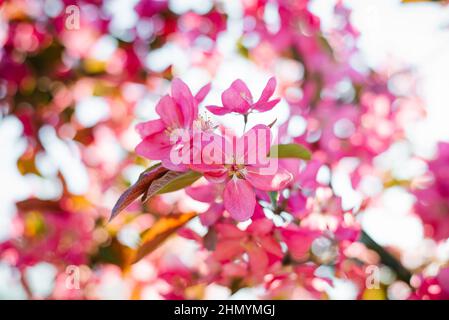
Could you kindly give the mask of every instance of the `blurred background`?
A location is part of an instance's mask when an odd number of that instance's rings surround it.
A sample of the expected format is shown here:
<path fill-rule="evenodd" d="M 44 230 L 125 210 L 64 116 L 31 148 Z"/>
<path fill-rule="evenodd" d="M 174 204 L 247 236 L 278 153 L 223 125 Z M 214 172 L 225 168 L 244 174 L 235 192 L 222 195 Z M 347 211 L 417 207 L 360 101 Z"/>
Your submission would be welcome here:
<path fill-rule="evenodd" d="M 134 293 L 127 279 L 108 266 L 96 271 L 92 256 L 99 261 L 104 257 L 94 249 L 112 234 L 123 244 L 132 246 L 142 229 L 152 223 L 143 218 L 128 224 L 120 221 L 105 228 L 101 227 L 120 194 L 148 164 L 132 152 L 140 139 L 133 127 L 141 121 L 155 118 L 154 106 L 162 94 L 167 91 L 173 76 L 182 78 L 194 92 L 210 81 L 213 87 L 204 104 L 220 104 L 220 93 L 236 78 L 242 78 L 257 96 L 270 76 L 276 75 L 283 95 L 285 84 L 301 82 L 307 68 L 284 58 L 266 67 L 265 59 L 274 59 L 270 49 L 259 48 L 254 54 L 257 39 L 247 35 L 245 30 L 250 22 L 244 13 L 251 1 L 238 0 L 100 1 L 30 0 L 0 1 L 0 244 L 0 298 L 132 298 Z M 307 11 L 319 18 L 321 32 L 325 38 L 347 22 L 335 12 L 336 5 L 343 5 L 350 13 L 347 18 L 358 37 L 344 39 L 337 45 L 357 52 L 351 58 L 350 65 L 362 73 L 379 72 L 394 94 L 410 97 L 410 108 L 421 117 L 416 121 L 404 120 L 404 138 L 394 142 L 374 161 L 376 170 L 389 171 L 396 181 L 411 181 L 424 175 L 428 167 L 426 162 L 436 157 L 438 142 L 449 141 L 449 89 L 449 8 L 441 3 L 421 1 L 406 4 L 399 0 L 306 0 Z M 404 266 L 412 270 L 436 269 L 449 259 L 449 242 L 446 234 L 441 237 L 428 236 L 426 225 L 414 209 L 416 196 L 400 183 L 384 189 L 374 178 L 367 187 L 377 200 L 360 215 L 360 223 L 376 242 L 397 252 Z M 352 187 L 344 171 L 352 165 L 345 163 L 334 183 L 347 206 L 362 205 L 363 192 Z M 95 279 L 82 294 L 65 291 L 67 265 L 82 266 L 85 277 Z M 276 131 L 291 118 L 288 101 L 284 100 L 272 111 L 251 118 L 252 123 L 265 122 L 277 117 Z M 354 290 L 344 282 L 327 292 L 331 298 L 355 298 Z M 153 264 L 141 264 L 131 271 L 135 279 L 146 279 L 157 273 Z M 210 286 L 203 298 L 228 298 L 231 292 L 220 286 Z M 169 248 L 180 255 L 186 264 L 195 264 L 191 249 L 178 249 L 176 242 Z M 49 224 L 66 231 L 54 233 L 47 241 L 33 241 Z M 158 290 L 164 285 L 156 284 L 139 293 L 139 298 L 162 298 Z M 275 5 L 265 10 L 264 21 L 276 28 L 278 16 Z M 233 294 L 233 298 L 256 298 L 258 290 L 245 289 Z M 397 288 L 386 293 L 391 298 L 407 298 L 404 287 L 399 283 Z M 289 130 L 303 131 L 304 122 L 299 116 Z M 242 131 L 232 117 L 224 116 L 223 123 Z M 39 212 L 59 210 L 62 214 L 46 219 Z"/>

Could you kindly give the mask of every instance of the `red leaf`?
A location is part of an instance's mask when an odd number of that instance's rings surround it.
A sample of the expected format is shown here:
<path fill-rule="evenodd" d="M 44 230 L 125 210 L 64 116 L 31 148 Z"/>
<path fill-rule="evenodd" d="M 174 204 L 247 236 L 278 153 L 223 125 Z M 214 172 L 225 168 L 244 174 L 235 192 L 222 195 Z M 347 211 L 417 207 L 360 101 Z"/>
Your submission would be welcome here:
<path fill-rule="evenodd" d="M 151 184 L 154 180 L 159 178 L 165 174 L 168 170 L 165 168 L 160 166 L 160 164 L 154 165 L 156 166 L 151 167 L 142 173 L 136 183 L 126 190 L 120 197 L 112 210 L 110 220 L 111 220 L 127 207 L 135 200 L 140 196 L 145 193 Z"/>

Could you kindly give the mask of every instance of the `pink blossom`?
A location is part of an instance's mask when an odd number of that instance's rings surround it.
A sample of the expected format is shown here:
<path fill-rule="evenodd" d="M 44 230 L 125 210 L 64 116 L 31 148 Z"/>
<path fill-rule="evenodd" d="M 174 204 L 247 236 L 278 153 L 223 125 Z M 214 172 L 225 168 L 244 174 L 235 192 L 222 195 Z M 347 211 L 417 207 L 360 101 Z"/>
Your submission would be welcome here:
<path fill-rule="evenodd" d="M 192 186 L 185 189 L 186 193 L 193 199 L 201 202 L 210 204 L 208 209 L 199 216 L 200 220 L 203 225 L 208 226 L 212 225 L 222 216 L 224 209 L 223 201 L 222 197 L 223 191 L 223 184 L 217 184 L 208 183 L 197 186 Z"/>
<path fill-rule="evenodd" d="M 417 198 L 415 205 L 415 210 L 419 215 L 427 227 L 427 234 L 437 240 L 443 240 L 449 237 L 449 171 L 448 167 L 449 157 L 449 143 L 438 143 L 438 157 L 429 163 L 429 169 L 433 179 L 431 185 L 424 189 L 416 190 L 414 193 Z"/>
<path fill-rule="evenodd" d="M 256 198 L 255 189 L 266 191 L 274 191 L 279 190 L 286 186 L 290 181 L 292 177 L 288 171 L 278 166 L 272 170 L 266 170 L 272 168 L 275 160 L 267 157 L 270 147 L 271 135 L 270 128 L 264 125 L 257 125 L 240 138 L 232 137 L 215 137 L 214 141 L 215 147 L 214 158 L 209 158 L 203 154 L 204 163 L 197 165 L 191 165 L 193 169 L 204 173 L 204 175 L 209 181 L 217 183 L 225 183 L 223 195 L 224 205 L 225 209 L 230 213 L 233 218 L 239 221 L 244 221 L 248 219 L 253 215 L 256 203 Z M 250 143 L 250 137 L 257 137 Z M 257 154 L 253 162 L 250 159 Z"/>
<path fill-rule="evenodd" d="M 185 83 L 179 79 L 174 79 L 172 85 L 171 96 L 167 94 L 161 98 L 156 107 L 156 111 L 161 118 L 138 124 L 136 128 L 143 140 L 136 148 L 136 153 L 151 160 L 161 160 L 164 167 L 178 171 L 184 171 L 188 169 L 187 165 L 183 164 L 175 164 L 171 161 L 170 156 L 172 150 L 187 148 L 191 147 L 190 140 L 185 141 L 184 135 L 191 136 L 194 122 L 198 120 L 198 103 L 202 101 L 211 87 L 208 85 L 201 89 L 195 98 Z"/>
<path fill-rule="evenodd" d="M 224 115 L 233 112 L 243 114 L 247 114 L 255 110 L 256 111 L 263 112 L 271 110 L 281 99 L 277 99 L 271 100 L 270 99 L 274 92 L 276 87 L 276 81 L 274 77 L 271 77 L 267 83 L 258 101 L 254 103 L 252 95 L 245 83 L 239 79 L 235 80 L 228 89 L 223 92 L 221 97 L 223 106 L 222 107 L 216 106 L 207 106 L 206 108 L 215 115 Z"/>
<path fill-rule="evenodd" d="M 449 300 L 449 269 L 447 266 L 446 268 L 442 268 L 436 276 L 426 278 L 422 275 L 416 276 L 414 283 L 418 282 L 417 283 L 418 287 L 414 293 L 408 298 L 414 300 L 418 299 L 423 300 Z"/>
<path fill-rule="evenodd" d="M 309 254 L 310 247 L 312 243 L 322 232 L 312 230 L 305 228 L 296 228 L 292 226 L 287 229 L 281 231 L 282 236 L 288 248 L 290 256 L 296 261 L 303 261 L 307 259 Z"/>
<path fill-rule="evenodd" d="M 216 224 L 216 230 L 218 231 L 219 237 L 214 254 L 214 257 L 219 261 L 224 262 L 231 261 L 242 256 L 242 254 L 247 253 L 249 257 L 248 266 L 250 272 L 259 276 L 265 274 L 265 270 L 275 261 L 283 257 L 281 246 L 275 239 L 273 235 L 275 228 L 272 222 L 267 219 L 256 219 L 244 232 L 235 226 L 230 224 Z"/>

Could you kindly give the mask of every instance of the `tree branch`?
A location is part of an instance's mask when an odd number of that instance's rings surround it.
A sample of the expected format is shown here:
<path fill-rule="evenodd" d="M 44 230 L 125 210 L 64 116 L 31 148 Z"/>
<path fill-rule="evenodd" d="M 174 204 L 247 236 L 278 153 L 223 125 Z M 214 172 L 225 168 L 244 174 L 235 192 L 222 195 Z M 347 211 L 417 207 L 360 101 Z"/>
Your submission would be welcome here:
<path fill-rule="evenodd" d="M 362 229 L 362 235 L 360 241 L 366 245 L 370 249 L 376 251 L 379 255 L 382 263 L 387 266 L 394 270 L 400 280 L 404 281 L 409 284 L 410 279 L 412 275 L 410 271 L 403 266 L 402 263 L 384 248 L 375 241 Z"/>

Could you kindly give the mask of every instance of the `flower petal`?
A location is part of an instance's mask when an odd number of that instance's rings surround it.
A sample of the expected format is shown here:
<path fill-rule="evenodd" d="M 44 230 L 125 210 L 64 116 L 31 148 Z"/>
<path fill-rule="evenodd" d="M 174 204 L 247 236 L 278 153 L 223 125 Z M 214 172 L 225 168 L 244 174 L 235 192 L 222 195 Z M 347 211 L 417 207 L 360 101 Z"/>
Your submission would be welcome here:
<path fill-rule="evenodd" d="M 270 235 L 266 236 L 264 236 L 259 238 L 258 240 L 260 244 L 265 250 L 265 251 L 270 253 L 278 257 L 282 257 L 283 255 L 282 249 L 278 241 L 276 241 L 274 237 Z"/>
<path fill-rule="evenodd" d="M 269 262 L 269 259 L 266 252 L 261 248 L 254 244 L 252 245 L 251 245 L 247 252 L 249 257 L 249 264 L 251 272 L 256 276 L 262 276 L 266 273 Z"/>
<path fill-rule="evenodd" d="M 199 90 L 195 96 L 196 101 L 199 103 L 203 101 L 209 92 L 211 88 L 211 83 L 208 83 Z"/>
<path fill-rule="evenodd" d="M 212 184 L 206 183 L 208 184 L 204 184 L 197 186 L 191 186 L 185 189 L 186 194 L 190 196 L 194 200 L 206 203 L 210 203 L 214 202 L 216 196 L 214 192 L 212 192 L 214 188 Z"/>
<path fill-rule="evenodd" d="M 220 223 L 215 226 L 215 227 L 218 232 L 219 236 L 224 238 L 231 239 L 238 239 L 239 243 L 242 239 L 246 238 L 246 232 L 241 230 L 236 226 L 232 224 L 226 223 Z"/>
<path fill-rule="evenodd" d="M 224 170 L 208 171 L 208 172 L 204 174 L 204 176 L 209 182 L 214 183 L 225 183 L 228 178 L 228 173 L 226 169 L 222 169 Z"/>
<path fill-rule="evenodd" d="M 271 77 L 268 81 L 259 99 L 256 104 L 259 102 L 265 102 L 269 100 L 269 99 L 273 94 L 275 90 L 276 86 L 276 79 L 273 77 Z"/>
<path fill-rule="evenodd" d="M 223 204 L 216 203 L 212 203 L 208 210 L 204 212 L 199 215 L 199 218 L 201 222 L 204 226 L 210 226 L 216 223 L 221 216 L 222 216 L 224 209 Z"/>
<path fill-rule="evenodd" d="M 206 109 L 210 111 L 212 113 L 216 115 L 224 115 L 232 112 L 232 110 L 229 110 L 223 107 L 216 106 L 210 105 L 211 106 L 206 106 Z"/>
<path fill-rule="evenodd" d="M 237 80 L 232 83 L 230 88 L 229 88 L 223 92 L 221 97 L 224 108 L 225 108 L 234 112 L 240 113 L 244 114 L 248 112 L 252 104 L 252 98 L 251 94 L 245 84 L 241 80 Z"/>
<path fill-rule="evenodd" d="M 238 79 L 231 84 L 230 88 L 234 89 L 235 91 L 239 93 L 241 97 L 245 99 L 249 104 L 252 104 L 252 95 L 250 91 L 246 85 L 242 80 Z"/>
<path fill-rule="evenodd" d="M 229 180 L 226 185 L 223 198 L 224 200 L 224 205 L 226 209 L 235 220 L 240 221 L 246 221 L 253 215 L 256 203 L 255 194 L 253 189 L 251 185 L 246 181 L 242 179 L 234 179 Z"/>
<path fill-rule="evenodd" d="M 241 245 L 239 240 L 232 239 L 226 240 L 217 241 L 216 248 L 213 254 L 215 259 L 219 261 L 227 261 L 232 259 L 237 256 L 241 255 L 245 250 L 244 249 Z"/>
<path fill-rule="evenodd" d="M 183 125 L 186 127 L 190 127 L 195 119 L 196 119 L 198 114 L 198 110 L 197 101 L 196 101 L 187 85 L 181 80 L 179 78 L 175 78 L 172 82 L 171 90 L 173 98 L 177 105 L 179 105 L 181 109 L 183 115 L 184 121 Z"/>
<path fill-rule="evenodd" d="M 182 112 L 176 104 L 174 100 L 168 95 L 164 95 L 159 101 L 156 107 L 156 111 L 161 118 L 161 119 L 167 127 L 177 128 L 181 128 L 184 122 L 184 118 Z"/>
<path fill-rule="evenodd" d="M 165 128 L 164 122 L 160 119 L 156 119 L 158 120 L 151 120 L 146 122 L 140 123 L 136 125 L 136 130 L 141 137 L 142 138 L 158 133 L 164 130 Z"/>
<path fill-rule="evenodd" d="M 170 141 L 165 133 L 157 133 L 146 138 L 138 144 L 135 150 L 136 153 L 141 156 L 147 158 L 151 160 L 161 160 L 169 156 L 171 148 Z"/>
<path fill-rule="evenodd" d="M 280 101 L 280 99 L 279 98 L 266 102 L 259 102 L 253 105 L 252 109 L 256 110 L 260 112 L 265 112 L 270 110 L 274 108 Z"/>
<path fill-rule="evenodd" d="M 293 259 L 300 261 L 300 260 L 304 259 L 307 255 L 313 240 L 319 236 L 319 231 L 314 231 L 307 229 L 302 228 L 300 229 L 286 229 L 281 231 L 282 238 L 283 238 L 288 248 L 289 252 Z"/>
<path fill-rule="evenodd" d="M 241 137 L 237 139 L 236 144 L 235 158 L 239 164 L 247 164 L 256 165 L 260 163 L 268 164 L 267 155 L 269 153 L 271 142 L 272 137 L 270 128 L 265 125 L 256 125 L 247 132 Z"/>
<path fill-rule="evenodd" d="M 275 191 L 279 190 L 283 188 L 290 182 L 292 178 L 292 174 L 283 168 L 279 168 L 274 174 L 269 173 L 269 169 L 265 173 L 266 168 L 261 168 L 250 166 L 247 167 L 247 172 L 245 175 L 245 177 L 252 186 L 258 189 L 266 191 Z"/>

